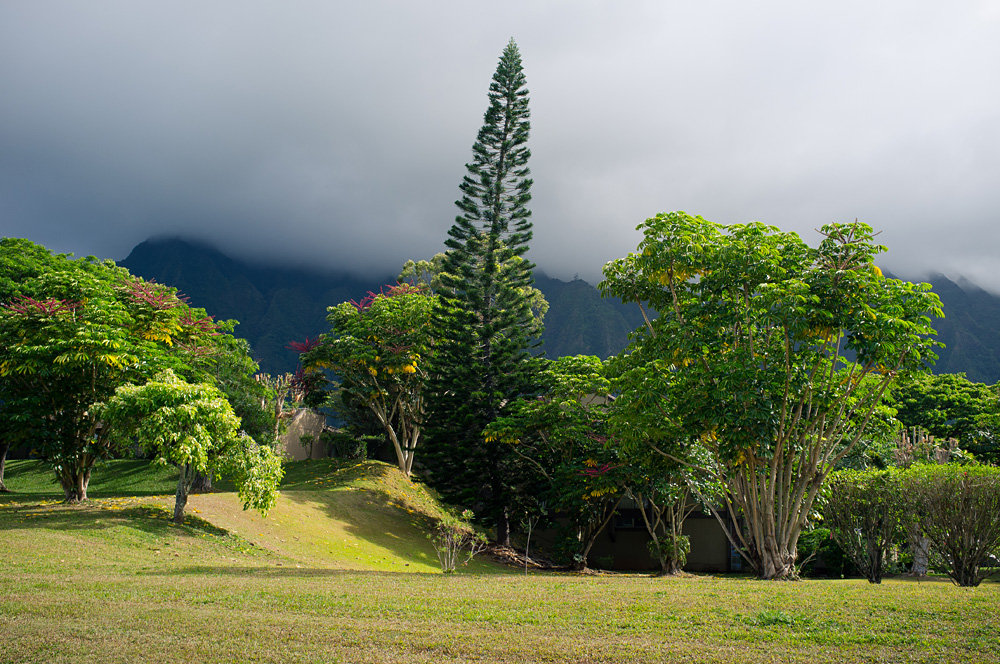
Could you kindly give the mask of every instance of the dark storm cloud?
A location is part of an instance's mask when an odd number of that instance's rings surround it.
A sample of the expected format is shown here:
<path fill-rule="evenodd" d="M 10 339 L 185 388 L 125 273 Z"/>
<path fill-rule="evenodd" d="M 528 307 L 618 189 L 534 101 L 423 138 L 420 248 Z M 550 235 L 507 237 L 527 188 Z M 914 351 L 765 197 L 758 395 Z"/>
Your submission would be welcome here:
<path fill-rule="evenodd" d="M 265 3 L 7 2 L 0 9 L 0 229 L 62 251 L 119 258 L 151 235 L 185 235 L 209 241 L 234 254 L 382 273 L 439 250 L 455 214 L 453 203 L 486 103 L 486 90 L 500 52 L 510 35 L 519 40 L 532 99 L 535 239 L 531 257 L 551 274 L 598 279 L 600 265 L 635 248 L 634 225 L 659 211 L 683 209 L 726 224 L 757 219 L 815 238 L 815 227 L 857 217 L 884 231 L 880 238 L 891 250 L 883 264 L 909 277 L 940 270 L 999 290 L 1000 80 L 1000 5 L 996 2 L 844 2 L 834 6 L 795 2 L 511 2 L 503 6 L 457 1 L 434 3 L 372 2 L 342 7 L 323 2 Z"/>

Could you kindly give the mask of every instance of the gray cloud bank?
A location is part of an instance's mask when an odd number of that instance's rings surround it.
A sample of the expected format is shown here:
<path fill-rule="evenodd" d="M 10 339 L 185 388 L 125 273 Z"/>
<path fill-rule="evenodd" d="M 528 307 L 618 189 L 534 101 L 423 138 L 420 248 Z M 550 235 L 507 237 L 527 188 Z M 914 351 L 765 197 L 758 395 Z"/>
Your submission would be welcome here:
<path fill-rule="evenodd" d="M 601 265 L 636 248 L 636 224 L 659 211 L 683 209 L 726 224 L 758 219 L 816 240 L 815 229 L 828 222 L 860 219 L 884 231 L 885 267 L 910 278 L 940 271 L 1000 291 L 1000 0 L 815 3 L 526 1 L 504 3 L 440 2 L 83 2 L 14 0 L 0 4 L 0 233 L 30 238 L 55 250 L 119 258 L 150 235 L 179 235 L 208 241 L 237 256 L 373 273 L 393 272 L 408 258 L 428 257 L 442 248 L 498 56 L 511 35 L 519 42 L 531 93 L 535 239 L 530 257 L 554 276 L 598 279 Z"/>

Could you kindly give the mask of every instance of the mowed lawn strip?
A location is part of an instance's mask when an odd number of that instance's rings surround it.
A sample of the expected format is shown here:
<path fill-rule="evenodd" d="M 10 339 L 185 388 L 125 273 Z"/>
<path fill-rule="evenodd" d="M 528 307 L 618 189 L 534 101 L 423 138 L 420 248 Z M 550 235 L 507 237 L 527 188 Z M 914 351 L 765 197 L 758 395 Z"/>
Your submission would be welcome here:
<path fill-rule="evenodd" d="M 21 493 L 3 498 L 0 511 L 0 662 L 195 662 L 218 661 L 249 662 L 633 662 L 682 661 L 757 662 L 1000 661 L 1000 586 L 989 581 L 976 589 L 961 589 L 946 581 L 889 580 L 876 587 L 862 580 L 765 582 L 740 577 L 536 574 L 528 575 L 482 562 L 455 575 L 441 576 L 421 527 L 433 496 L 401 484 L 379 463 L 347 467 L 315 466 L 316 475 L 292 480 L 268 520 L 241 510 L 234 496 L 224 493 L 196 497 L 188 524 L 176 527 L 169 522 L 169 497 L 105 496 L 84 507 L 69 507 Z"/>

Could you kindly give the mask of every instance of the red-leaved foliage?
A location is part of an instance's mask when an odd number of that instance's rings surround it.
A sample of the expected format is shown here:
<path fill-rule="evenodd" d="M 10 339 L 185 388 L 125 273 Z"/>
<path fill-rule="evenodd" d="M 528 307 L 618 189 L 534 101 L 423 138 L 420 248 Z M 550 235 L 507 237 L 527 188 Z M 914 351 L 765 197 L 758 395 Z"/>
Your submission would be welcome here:
<path fill-rule="evenodd" d="M 313 338 L 306 337 L 306 339 L 301 342 L 293 341 L 286 345 L 286 348 L 293 350 L 301 354 L 315 349 L 319 344 L 319 337 Z"/>
<path fill-rule="evenodd" d="M 140 279 L 130 279 L 125 281 L 122 287 L 133 301 L 147 304 L 156 310 L 166 310 L 178 307 L 187 302 L 188 298 L 178 293 L 172 293 L 169 288 L 157 283 L 153 280 L 144 281 Z"/>
<path fill-rule="evenodd" d="M 405 282 L 401 284 L 390 285 L 388 284 L 381 287 L 378 293 L 370 291 L 360 302 L 351 299 L 350 302 L 360 312 L 367 310 L 375 299 L 379 297 L 392 297 L 400 295 L 419 293 L 423 292 L 426 288 L 415 286 Z"/>
<path fill-rule="evenodd" d="M 51 298 L 44 300 L 37 300 L 33 298 L 24 296 L 18 296 L 13 302 L 2 305 L 7 309 L 25 315 L 33 314 L 54 315 L 60 313 L 75 311 L 83 304 L 80 302 Z"/>

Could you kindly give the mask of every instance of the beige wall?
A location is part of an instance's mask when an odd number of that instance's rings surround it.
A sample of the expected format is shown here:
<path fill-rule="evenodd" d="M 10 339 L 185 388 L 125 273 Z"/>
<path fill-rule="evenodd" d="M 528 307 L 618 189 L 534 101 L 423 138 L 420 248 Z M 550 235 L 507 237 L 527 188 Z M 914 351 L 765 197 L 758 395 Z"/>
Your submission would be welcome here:
<path fill-rule="evenodd" d="M 311 459 L 327 457 L 325 446 L 320 441 L 320 435 L 324 428 L 326 420 L 325 416 L 307 409 L 297 409 L 288 421 L 286 431 L 279 440 L 279 451 L 283 452 L 285 457 L 294 460 L 303 460 L 307 458 L 307 448 L 301 444 L 301 437 L 308 434 L 314 436 Z"/>

